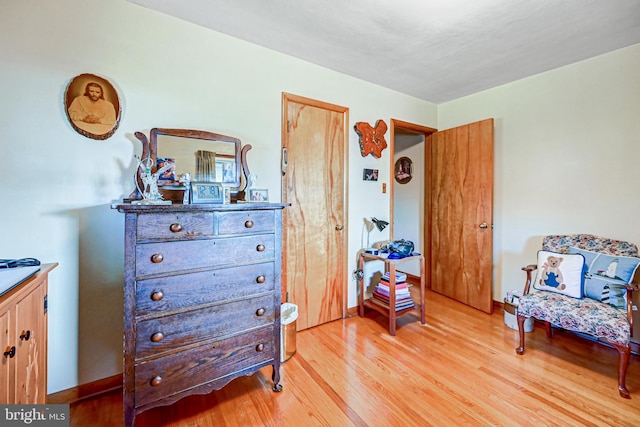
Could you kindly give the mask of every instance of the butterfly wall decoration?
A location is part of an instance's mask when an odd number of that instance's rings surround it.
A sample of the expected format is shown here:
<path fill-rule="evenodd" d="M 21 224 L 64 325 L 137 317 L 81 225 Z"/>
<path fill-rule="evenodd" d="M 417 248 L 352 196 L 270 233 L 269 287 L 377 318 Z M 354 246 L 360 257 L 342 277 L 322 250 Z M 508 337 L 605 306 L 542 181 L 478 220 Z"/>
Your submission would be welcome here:
<path fill-rule="evenodd" d="M 366 157 L 369 153 L 375 157 L 380 158 L 382 151 L 388 146 L 384 137 L 387 130 L 387 124 L 382 120 L 377 120 L 375 125 L 373 128 L 368 122 L 357 122 L 354 126 L 355 131 L 359 136 L 359 143 L 362 157 Z"/>

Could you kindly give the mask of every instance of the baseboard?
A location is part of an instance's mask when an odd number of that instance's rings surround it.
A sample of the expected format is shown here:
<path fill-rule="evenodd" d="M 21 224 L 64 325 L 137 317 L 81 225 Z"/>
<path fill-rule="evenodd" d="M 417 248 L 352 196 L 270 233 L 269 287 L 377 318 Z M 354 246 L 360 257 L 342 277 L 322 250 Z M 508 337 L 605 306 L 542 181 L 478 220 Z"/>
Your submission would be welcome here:
<path fill-rule="evenodd" d="M 348 318 L 353 317 L 358 315 L 358 313 L 359 307 L 357 306 L 349 308 L 348 307 L 347 312 L 345 318 Z"/>
<path fill-rule="evenodd" d="M 99 395 L 122 388 L 122 374 L 118 374 L 113 376 L 102 379 L 48 395 L 47 398 L 47 403 L 52 404 L 70 404 L 85 399 Z"/>

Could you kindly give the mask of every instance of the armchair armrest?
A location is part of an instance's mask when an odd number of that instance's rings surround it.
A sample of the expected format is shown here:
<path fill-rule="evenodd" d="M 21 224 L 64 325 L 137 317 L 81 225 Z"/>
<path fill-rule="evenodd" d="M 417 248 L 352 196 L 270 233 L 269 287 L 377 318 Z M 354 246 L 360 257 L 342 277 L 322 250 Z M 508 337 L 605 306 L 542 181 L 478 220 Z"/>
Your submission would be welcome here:
<path fill-rule="evenodd" d="M 526 272 L 526 280 L 523 292 L 523 295 L 527 295 L 529 293 L 532 280 L 532 272 L 536 270 L 537 269 L 537 265 L 535 264 L 531 264 L 521 268 L 522 270 Z"/>
<path fill-rule="evenodd" d="M 632 283 L 625 285 L 627 290 L 632 292 L 635 291 L 639 291 L 640 289 L 640 284 Z"/>

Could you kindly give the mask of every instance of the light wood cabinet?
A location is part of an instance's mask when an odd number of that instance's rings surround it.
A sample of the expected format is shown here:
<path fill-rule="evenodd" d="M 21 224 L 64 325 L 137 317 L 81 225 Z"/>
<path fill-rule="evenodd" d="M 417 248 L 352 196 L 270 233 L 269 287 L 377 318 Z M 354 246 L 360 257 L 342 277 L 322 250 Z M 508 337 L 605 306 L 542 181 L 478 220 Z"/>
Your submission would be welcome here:
<path fill-rule="evenodd" d="M 40 271 L 9 291 L 0 298 L 0 347 L 3 353 L 0 371 L 0 404 L 46 404 L 47 386 L 47 307 L 48 273 L 59 264 L 42 264 Z"/>
<path fill-rule="evenodd" d="M 273 365 L 273 390 L 279 392 L 281 275 L 281 232 L 282 204 L 247 204 L 223 205 L 117 205 L 125 215 L 124 366 L 123 384 L 124 424 L 131 427 L 137 414 L 157 406 L 168 405 L 189 395 L 207 393 L 221 388 L 237 377 L 253 374 L 264 366 Z"/>

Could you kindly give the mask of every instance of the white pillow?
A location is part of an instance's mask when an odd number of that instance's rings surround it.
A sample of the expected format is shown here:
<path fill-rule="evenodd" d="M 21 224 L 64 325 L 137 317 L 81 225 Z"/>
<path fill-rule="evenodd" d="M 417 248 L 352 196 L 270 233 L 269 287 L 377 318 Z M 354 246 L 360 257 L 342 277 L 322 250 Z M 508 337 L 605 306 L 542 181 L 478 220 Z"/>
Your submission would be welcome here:
<path fill-rule="evenodd" d="M 585 257 L 581 254 L 564 254 L 550 251 L 538 250 L 537 268 L 538 272 L 533 285 L 535 289 L 560 293 L 575 298 L 583 298 L 583 292 L 585 273 Z"/>

